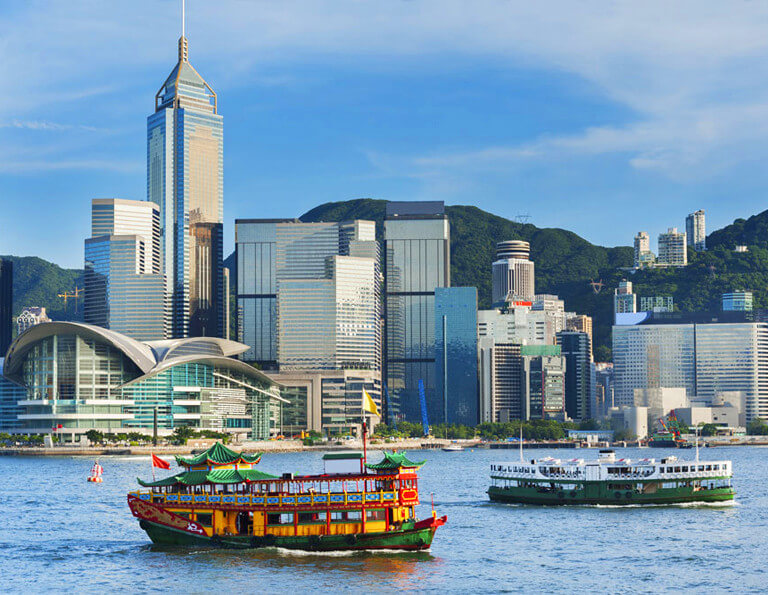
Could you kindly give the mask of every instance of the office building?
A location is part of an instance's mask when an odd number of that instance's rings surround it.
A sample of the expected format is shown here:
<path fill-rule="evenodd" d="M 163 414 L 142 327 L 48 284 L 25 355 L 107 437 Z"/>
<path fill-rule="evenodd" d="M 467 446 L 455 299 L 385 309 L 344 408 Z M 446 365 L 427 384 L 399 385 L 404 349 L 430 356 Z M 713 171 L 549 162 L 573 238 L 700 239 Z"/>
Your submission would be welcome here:
<path fill-rule="evenodd" d="M 516 300 L 532 300 L 535 293 L 535 277 L 534 264 L 530 259 L 530 246 L 528 242 L 511 240 L 497 243 L 496 258 L 492 265 L 492 301 L 494 305 L 501 305 L 505 302 Z"/>
<path fill-rule="evenodd" d="M 10 345 L 12 337 L 13 288 L 13 262 L 7 259 L 0 259 L 0 355 L 4 355 Z"/>
<path fill-rule="evenodd" d="M 706 250 L 705 210 L 698 210 L 686 216 L 686 227 L 687 245 L 692 247 L 697 251 L 702 251 Z"/>
<path fill-rule="evenodd" d="M 591 406 L 593 401 L 591 382 L 591 346 L 589 337 L 585 332 L 563 331 L 557 334 L 557 342 L 561 349 L 561 353 L 565 361 L 565 411 L 569 418 L 579 420 L 592 418 Z"/>
<path fill-rule="evenodd" d="M 691 405 L 685 388 L 681 387 L 676 388 L 664 387 L 655 387 L 653 388 L 636 388 L 633 392 L 634 406 L 647 408 L 649 416 L 649 424 L 653 424 L 654 421 L 667 415 L 672 411 Z"/>
<path fill-rule="evenodd" d="M 614 381 L 613 364 L 606 362 L 594 362 L 592 365 L 592 384 L 594 397 L 592 411 L 592 417 L 595 419 L 602 419 L 606 417 L 610 409 L 615 406 L 614 399 Z"/>
<path fill-rule="evenodd" d="M 640 268 L 652 265 L 656 258 L 650 249 L 650 242 L 649 233 L 640 230 L 634 238 L 634 268 Z"/>
<path fill-rule="evenodd" d="M 21 334 L 29 328 L 38 324 L 45 322 L 50 322 L 50 318 L 47 316 L 46 307 L 25 307 L 17 318 L 17 336 Z"/>
<path fill-rule="evenodd" d="M 564 419 L 565 407 L 565 377 L 566 361 L 561 352 L 560 346 L 554 345 L 522 345 L 520 349 L 521 359 L 521 405 L 523 412 L 523 419 Z"/>
<path fill-rule="evenodd" d="M 686 313 L 675 312 L 620 316 L 613 328 L 613 353 L 615 377 L 614 392 L 616 406 L 634 404 L 634 389 L 657 388 L 684 388 L 688 398 L 713 402 L 727 393 L 744 393 L 746 421 L 759 417 L 768 417 L 768 324 L 750 320 L 748 312 Z"/>
<path fill-rule="evenodd" d="M 338 255 L 371 260 L 375 277 L 370 282 L 379 316 L 380 276 L 378 245 L 375 238 L 375 223 L 371 221 L 305 223 L 290 219 L 238 219 L 235 224 L 237 276 L 236 300 L 239 340 L 251 348 L 240 357 L 245 361 L 256 363 L 264 370 L 278 370 L 278 285 L 300 292 L 302 280 L 306 287 L 313 286 L 317 292 L 323 283 L 313 285 L 310 281 L 329 280 L 328 260 Z"/>
<path fill-rule="evenodd" d="M 218 113 L 217 94 L 189 63 L 187 38 L 182 35 L 178 45 L 178 62 L 156 94 L 154 113 L 147 118 L 147 199 L 159 206 L 161 271 L 165 276 L 165 285 L 170 305 L 170 335 L 174 337 L 201 336 L 222 336 L 224 329 L 223 308 L 223 117 Z"/>
<path fill-rule="evenodd" d="M 619 284 L 618 288 L 614 290 L 614 314 L 632 313 L 636 312 L 636 296 L 633 292 L 632 282 L 625 279 L 623 279 Z"/>
<path fill-rule="evenodd" d="M 165 279 L 160 270 L 160 245 L 159 208 L 153 202 L 116 199 L 95 199 L 92 204 L 92 237 L 85 241 L 85 285 L 84 318 L 86 322 L 126 334 L 138 340 L 161 340 L 168 336 L 168 306 L 165 289 Z"/>
<path fill-rule="evenodd" d="M 278 366 L 281 371 L 299 370 L 354 369 L 380 370 L 380 334 L 376 268 L 374 259 L 335 255 L 327 258 L 325 279 L 283 279 L 278 282 L 277 302 L 278 322 Z"/>
<path fill-rule="evenodd" d="M 722 296 L 722 311 L 743 311 L 748 312 L 753 310 L 753 296 L 752 292 L 746 291 L 735 291 L 737 292 L 724 293 Z"/>
<path fill-rule="evenodd" d="M 478 360 L 480 395 L 480 408 L 481 422 L 507 422 L 514 419 L 524 419 L 525 413 L 521 397 L 522 391 L 522 368 L 521 345 L 514 343 L 496 343 L 492 337 L 483 337 L 478 339 Z"/>
<path fill-rule="evenodd" d="M 435 327 L 435 288 L 450 286 L 450 239 L 449 224 L 442 202 L 388 202 L 384 224 L 385 257 L 384 262 L 385 296 L 385 377 L 394 413 L 411 421 L 421 421 L 419 381 L 423 382 L 427 402 L 435 402 Z"/>
<path fill-rule="evenodd" d="M 460 424 L 473 426 L 479 424 L 478 401 L 477 337 L 477 290 L 473 287 L 435 288 L 435 401 L 427 403 L 429 419 L 434 423 Z"/>
<path fill-rule="evenodd" d="M 363 405 L 363 390 L 369 393 L 380 408 L 380 396 L 382 392 L 380 372 L 374 370 L 354 369 L 342 369 L 340 370 L 294 370 L 266 373 L 270 378 L 281 385 L 281 395 L 285 400 L 281 407 L 281 428 L 284 435 L 296 435 L 305 430 L 311 430 L 331 436 L 361 435 L 361 428 Z M 374 415 L 367 415 L 367 427 L 371 432 L 381 420 Z"/>
<path fill-rule="evenodd" d="M 0 374 L 0 432 L 9 433 L 21 427 L 22 424 L 17 417 L 25 410 L 18 404 L 26 398 L 26 390 L 21 386 L 7 379 Z M 2 370 L 4 358 L 0 356 L 0 373 Z"/>
<path fill-rule="evenodd" d="M 359 431 L 362 390 L 364 386 L 376 403 L 381 403 L 381 288 L 378 244 L 375 238 L 375 223 L 371 221 L 305 223 L 295 220 L 271 220 L 243 219 L 236 221 L 237 309 L 239 339 L 250 347 L 240 358 L 257 364 L 290 389 L 287 394 L 290 429 L 306 422 L 304 429 L 346 434 Z M 370 419 L 369 428 L 379 420 Z"/>
<path fill-rule="evenodd" d="M 568 317 L 566 321 L 566 326 L 565 330 L 582 332 L 588 335 L 591 350 L 593 345 L 593 322 L 591 316 L 581 315 L 574 315 Z M 590 357 L 592 357 L 592 351 L 590 351 Z"/>
<path fill-rule="evenodd" d="M 677 228 L 669 228 L 667 232 L 659 235 L 658 242 L 658 256 L 657 263 L 661 265 L 672 266 L 687 266 L 687 246 L 686 233 L 679 233 Z"/>
<path fill-rule="evenodd" d="M 280 433 L 280 408 L 284 401 L 280 396 L 278 385 L 259 371 L 233 357 L 248 347 L 225 339 L 201 338 L 139 342 L 125 335 L 93 325 L 68 322 L 52 322 L 32 327 L 12 344 L 2 365 L 5 379 L 24 388 L 23 398 L 16 403 L 21 409 L 14 419 L 0 421 L 18 425 L 12 432 L 28 434 L 49 433 L 52 427 L 61 425 L 60 436 L 67 441 L 73 441 L 90 429 L 111 433 L 134 431 L 152 434 L 155 411 L 160 435 L 168 435 L 178 426 L 221 431 L 253 439 L 265 439 Z"/>

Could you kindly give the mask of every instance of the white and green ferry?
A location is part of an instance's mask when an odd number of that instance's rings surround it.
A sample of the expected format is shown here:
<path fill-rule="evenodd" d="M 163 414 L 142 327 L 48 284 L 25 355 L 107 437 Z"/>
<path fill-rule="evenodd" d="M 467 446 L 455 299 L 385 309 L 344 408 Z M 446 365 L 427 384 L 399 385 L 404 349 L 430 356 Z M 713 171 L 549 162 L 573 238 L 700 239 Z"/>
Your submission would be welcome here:
<path fill-rule="evenodd" d="M 672 504 L 694 502 L 720 502 L 733 500 L 735 493 L 732 483 L 732 465 L 730 461 L 699 461 L 684 461 L 672 456 L 660 459 L 646 458 L 637 460 L 617 459 L 614 450 L 600 450 L 598 459 L 590 461 L 579 459 L 562 460 L 549 457 L 536 460 L 524 461 L 521 454 L 521 462 L 495 463 L 491 465 L 491 485 L 487 493 L 492 501 L 527 504 L 560 505 L 608 504 L 613 505 Z"/>

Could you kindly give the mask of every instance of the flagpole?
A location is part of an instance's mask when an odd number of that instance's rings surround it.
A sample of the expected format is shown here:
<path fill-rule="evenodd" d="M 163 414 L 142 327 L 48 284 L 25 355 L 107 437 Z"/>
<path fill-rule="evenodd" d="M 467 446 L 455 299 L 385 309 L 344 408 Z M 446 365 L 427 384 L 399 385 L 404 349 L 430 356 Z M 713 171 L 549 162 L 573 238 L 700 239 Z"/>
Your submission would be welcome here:
<path fill-rule="evenodd" d="M 155 454 L 151 453 L 150 458 L 150 460 L 152 471 L 153 482 L 156 481 L 155 477 L 155 473 L 154 468 L 155 470 L 154 461 L 154 455 Z"/>

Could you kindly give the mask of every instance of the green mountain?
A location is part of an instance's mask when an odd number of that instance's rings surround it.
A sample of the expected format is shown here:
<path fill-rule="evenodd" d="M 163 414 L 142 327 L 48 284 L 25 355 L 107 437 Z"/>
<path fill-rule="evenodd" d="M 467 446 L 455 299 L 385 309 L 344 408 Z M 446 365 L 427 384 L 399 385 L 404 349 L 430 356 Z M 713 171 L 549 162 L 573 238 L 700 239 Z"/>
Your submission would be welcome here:
<path fill-rule="evenodd" d="M 82 320 L 83 301 L 82 294 L 77 303 L 78 307 L 75 313 L 75 300 L 69 299 L 65 308 L 64 300 L 57 295 L 67 292 L 74 292 L 76 287 L 83 288 L 84 284 L 83 278 L 84 272 L 80 269 L 64 269 L 52 263 L 37 257 L 0 256 L 0 258 L 13 261 L 14 292 L 13 297 L 13 317 L 17 316 L 25 306 L 39 306 L 46 307 L 49 317 L 55 320 Z"/>

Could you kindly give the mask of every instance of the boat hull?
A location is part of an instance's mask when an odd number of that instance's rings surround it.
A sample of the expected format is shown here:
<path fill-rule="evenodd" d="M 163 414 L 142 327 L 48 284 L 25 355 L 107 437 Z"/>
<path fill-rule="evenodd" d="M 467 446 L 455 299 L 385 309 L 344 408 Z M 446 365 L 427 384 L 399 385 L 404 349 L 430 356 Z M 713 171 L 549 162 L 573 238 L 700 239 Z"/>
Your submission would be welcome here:
<path fill-rule="evenodd" d="M 329 535 L 296 536 L 264 535 L 217 535 L 209 536 L 204 528 L 179 516 L 169 512 L 158 506 L 135 498 L 129 498 L 129 505 L 134 516 L 139 519 L 141 528 L 145 531 L 154 544 L 185 546 L 204 546 L 233 549 L 244 549 L 273 547 L 309 551 L 408 550 L 416 551 L 428 549 L 431 545 L 436 529 L 446 522 L 446 517 L 432 517 L 413 523 L 406 523 L 402 529 L 384 532 Z"/>
<path fill-rule="evenodd" d="M 695 490 L 691 487 L 660 490 L 654 493 L 644 493 L 634 490 L 611 490 L 599 484 L 575 490 L 540 491 L 534 488 L 513 488 L 489 487 L 488 494 L 490 500 L 498 502 L 540 505 L 648 505 L 670 504 L 727 502 L 734 499 L 735 491 L 731 488 L 721 488 L 706 490 Z"/>

